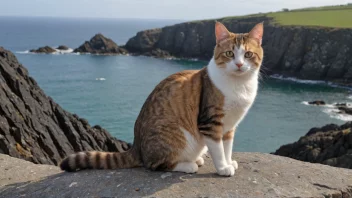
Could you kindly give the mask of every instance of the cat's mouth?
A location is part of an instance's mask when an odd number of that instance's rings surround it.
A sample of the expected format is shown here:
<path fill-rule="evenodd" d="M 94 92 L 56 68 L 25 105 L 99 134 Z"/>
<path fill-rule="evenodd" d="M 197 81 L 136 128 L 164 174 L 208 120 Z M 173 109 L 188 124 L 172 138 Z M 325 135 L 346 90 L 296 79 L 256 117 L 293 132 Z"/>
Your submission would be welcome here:
<path fill-rule="evenodd" d="M 236 70 L 231 73 L 236 76 L 241 76 L 247 73 L 249 71 L 247 70 Z"/>

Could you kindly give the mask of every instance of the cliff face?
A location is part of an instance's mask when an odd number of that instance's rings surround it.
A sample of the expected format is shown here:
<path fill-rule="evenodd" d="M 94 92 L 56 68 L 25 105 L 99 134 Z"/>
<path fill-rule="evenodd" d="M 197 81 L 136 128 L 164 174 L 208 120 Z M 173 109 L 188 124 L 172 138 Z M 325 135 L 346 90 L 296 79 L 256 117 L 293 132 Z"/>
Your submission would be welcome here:
<path fill-rule="evenodd" d="M 265 26 L 263 42 L 263 46 L 265 53 L 263 67 L 269 70 L 269 73 L 277 73 L 289 76 L 294 76 L 305 79 L 322 80 L 330 80 L 344 83 L 348 83 L 352 82 L 352 60 L 350 56 L 352 53 L 352 29 L 340 29 L 316 27 L 295 27 L 271 25 L 272 23 L 271 19 L 266 17 L 252 17 L 239 19 L 234 18 L 220 19 L 230 31 L 237 32 L 248 32 L 257 23 L 264 21 Z M 125 47 L 132 53 L 159 56 L 155 53 L 150 53 L 157 50 L 168 53 L 172 56 L 184 58 L 189 58 L 210 59 L 212 55 L 215 44 L 214 27 L 214 20 L 183 23 L 158 29 L 148 30 L 140 32 L 128 41 Z"/>
<path fill-rule="evenodd" d="M 35 163 L 52 164 L 57 164 L 61 159 L 74 152 L 85 150 L 98 150 L 122 152 L 128 149 L 129 145 L 112 137 L 108 132 L 99 126 L 91 127 L 86 120 L 75 115 L 73 115 L 64 110 L 42 91 L 35 80 L 28 75 L 28 71 L 21 65 L 12 53 L 0 47 L 0 148 L 0 153 L 7 154 L 11 156 L 28 160 Z"/>

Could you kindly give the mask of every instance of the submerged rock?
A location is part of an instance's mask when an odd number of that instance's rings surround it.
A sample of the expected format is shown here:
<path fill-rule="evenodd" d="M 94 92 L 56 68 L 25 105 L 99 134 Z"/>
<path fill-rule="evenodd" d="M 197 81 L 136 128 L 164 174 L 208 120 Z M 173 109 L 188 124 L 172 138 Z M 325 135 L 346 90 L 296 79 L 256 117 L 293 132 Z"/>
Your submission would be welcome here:
<path fill-rule="evenodd" d="M 302 137 L 296 142 L 282 146 L 277 150 L 274 154 L 288 157 L 303 161 L 318 163 L 324 164 L 332 166 L 352 169 L 352 122 L 348 122 L 343 125 L 339 126 L 332 124 L 327 125 L 321 128 L 312 128 L 306 135 Z"/>
<path fill-rule="evenodd" d="M 31 52 L 34 53 L 43 53 L 48 54 L 56 52 L 57 51 L 53 48 L 49 46 L 43 46 L 45 47 L 41 47 L 37 49 L 33 49 L 29 51 Z"/>
<path fill-rule="evenodd" d="M 99 33 L 100 34 L 97 34 L 88 41 L 87 41 L 79 47 L 74 50 L 74 52 L 78 53 L 82 53 L 101 54 L 126 54 L 127 52 L 127 50 L 118 47 L 118 46 L 115 42 Z"/>
<path fill-rule="evenodd" d="M 75 152 L 87 150 L 122 152 L 130 148 L 130 145 L 113 137 L 104 129 L 100 127 L 91 127 L 86 120 L 79 117 L 64 110 L 52 99 L 46 95 L 33 78 L 29 76 L 26 68 L 19 63 L 14 54 L 0 47 L 0 149 L 0 153 L 42 164 L 58 164 L 64 157 Z"/>
<path fill-rule="evenodd" d="M 70 48 L 64 45 L 60 45 L 60 46 L 55 49 L 62 50 L 68 50 Z"/>
<path fill-rule="evenodd" d="M 339 107 L 347 107 L 350 105 L 347 103 L 337 103 L 335 104 L 334 105 L 334 106 Z"/>
<path fill-rule="evenodd" d="M 345 106 L 340 106 L 337 108 L 341 111 L 338 113 L 345 114 L 352 115 L 352 108 Z"/>
<path fill-rule="evenodd" d="M 314 101 L 308 102 L 308 104 L 315 105 L 323 105 L 327 104 L 323 101 L 321 100 L 318 100 Z"/>

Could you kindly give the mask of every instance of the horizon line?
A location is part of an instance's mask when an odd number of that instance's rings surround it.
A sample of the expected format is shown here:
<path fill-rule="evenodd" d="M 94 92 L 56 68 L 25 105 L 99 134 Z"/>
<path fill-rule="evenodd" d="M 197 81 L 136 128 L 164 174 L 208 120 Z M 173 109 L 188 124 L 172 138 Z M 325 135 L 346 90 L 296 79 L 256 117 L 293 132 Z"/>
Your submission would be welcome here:
<path fill-rule="evenodd" d="M 46 18 L 71 19 L 111 19 L 109 20 L 114 19 L 133 20 L 170 20 L 179 21 L 183 21 L 200 20 L 198 19 L 184 19 L 166 18 L 142 18 L 120 17 L 122 18 L 116 17 L 100 17 L 74 16 L 33 16 L 15 15 L 0 15 L 0 17 L 5 17 L 24 18 Z"/>

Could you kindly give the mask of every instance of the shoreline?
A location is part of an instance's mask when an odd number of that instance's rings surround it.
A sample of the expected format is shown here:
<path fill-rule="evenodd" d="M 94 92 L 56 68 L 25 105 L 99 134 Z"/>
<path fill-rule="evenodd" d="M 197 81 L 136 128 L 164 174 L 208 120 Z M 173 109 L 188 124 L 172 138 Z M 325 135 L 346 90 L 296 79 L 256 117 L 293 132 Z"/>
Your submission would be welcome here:
<path fill-rule="evenodd" d="M 80 55 L 101 56 L 134 56 L 147 57 L 164 60 L 168 60 L 172 61 L 175 60 L 179 60 L 199 62 L 203 62 L 207 63 L 209 61 L 202 59 L 196 58 L 192 58 L 172 57 L 173 56 L 167 57 L 159 57 L 151 56 L 140 54 L 133 53 L 123 54 L 105 54 L 91 53 L 69 52 L 65 52 L 61 53 L 60 51 L 53 53 L 44 54 L 46 53 L 39 53 L 31 52 L 28 50 L 24 50 L 26 51 L 15 51 L 15 54 L 32 55 Z M 324 85 L 326 86 L 338 88 L 345 89 L 352 91 L 352 87 L 351 83 L 339 83 L 335 81 L 323 80 L 314 80 L 298 78 L 297 76 L 286 76 L 282 74 L 274 72 L 271 73 L 273 74 L 269 74 L 268 77 L 279 80 L 293 82 L 301 84 L 309 84 Z"/>

